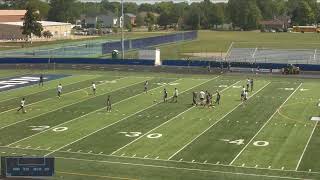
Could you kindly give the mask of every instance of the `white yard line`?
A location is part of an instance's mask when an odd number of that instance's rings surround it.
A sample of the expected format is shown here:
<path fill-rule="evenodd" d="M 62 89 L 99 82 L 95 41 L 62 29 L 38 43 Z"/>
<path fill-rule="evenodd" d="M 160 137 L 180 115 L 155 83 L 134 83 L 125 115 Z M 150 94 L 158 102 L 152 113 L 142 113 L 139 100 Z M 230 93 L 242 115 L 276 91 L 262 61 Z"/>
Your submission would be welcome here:
<path fill-rule="evenodd" d="M 168 123 L 185 113 L 193 109 L 196 106 L 191 106 L 193 107 L 189 108 L 182 112 L 177 115 L 169 120 L 163 123 L 156 127 L 145 133 L 141 136 L 138 138 L 137 138 L 124 146 L 111 153 L 112 156 L 114 154 L 126 147 L 137 141 L 142 138 L 149 134 L 153 131 Z M 229 86 L 221 91 L 222 92 L 230 88 L 234 85 L 240 82 L 241 81 L 237 81 L 237 82 Z"/>
<path fill-rule="evenodd" d="M 32 135 L 19 140 L 8 145 L 6 146 L 10 146 L 16 143 L 18 143 L 22 141 L 30 138 L 39 134 L 41 134 L 45 132 L 53 129 L 67 123 L 74 121 L 78 119 L 86 116 L 93 113 L 105 108 L 104 106 L 103 108 L 101 108 L 91 112 L 78 117 L 65 122 L 52 127 L 48 129 Z M 144 82 L 145 81 L 139 81 L 139 82 L 122 87 L 111 91 L 100 95 L 101 96 L 112 92 L 117 91 L 121 89 L 127 88 L 134 85 Z M 96 95 L 95 97 L 97 97 Z"/>
<path fill-rule="evenodd" d="M 27 121 L 40 116 L 51 112 L 57 111 L 57 110 L 65 108 L 65 107 L 73 105 L 87 100 L 90 99 L 97 97 L 97 96 L 92 96 L 92 97 L 85 99 L 72 103 L 68 104 L 64 106 L 58 107 L 60 108 L 53 109 L 44 113 L 41 113 L 35 116 L 19 121 L 13 123 L 0 127 L 0 130 L 5 128 L 22 122 Z M 64 96 L 68 94 L 74 93 L 80 91 L 85 91 L 85 89 L 90 88 L 89 86 L 75 91 L 72 91 L 68 93 L 63 94 Z M 57 97 L 53 97 L 43 100 L 42 101 L 44 101 L 55 98 Z M 124 77 L 122 78 L 117 79 L 115 80 L 120 80 L 128 77 Z M 98 85 L 96 86 L 99 86 L 104 84 L 106 83 L 102 83 Z M 16 110 L 16 107 L 15 109 L 7 110 L 9 111 Z M 33 103 L 33 104 L 41 102 L 41 101 L 40 101 Z M 115 90 L 108 92 L 109 93 L 114 91 Z M 106 94 L 104 93 L 105 94 L 100 94 L 102 95 Z M 99 96 L 101 95 L 97 95 Z M 31 105 L 30 103 L 29 105 Z"/>
<path fill-rule="evenodd" d="M 301 155 L 298 162 L 296 167 L 295 170 L 297 171 L 299 167 L 305 153 L 310 142 L 316 128 L 319 121 L 318 120 L 315 124 L 313 129 L 307 142 Z"/>
<path fill-rule="evenodd" d="M 231 113 L 244 103 L 245 102 L 243 102 L 239 104 L 234 108 L 222 117 L 217 121 L 210 126 L 201 133 L 194 138 L 190 141 L 184 146 L 177 151 L 168 158 L 168 160 L 169 160 L 174 157 L 174 156 L 180 152 L 192 143 L 197 139 L 203 134 L 206 132 L 212 127 L 222 120 L 228 115 Z M 248 99 L 249 99 L 259 92 L 263 89 L 268 85 L 271 83 L 269 81 L 268 83 L 256 92 L 249 97 Z"/>
<path fill-rule="evenodd" d="M 148 167 L 161 169 L 169 169 L 180 170 L 191 171 L 204 172 L 213 173 L 228 174 L 244 176 L 259 177 L 275 178 L 284 179 L 300 180 L 301 178 L 290 177 L 286 176 L 278 176 L 266 175 L 262 175 L 250 173 L 241 173 L 226 171 L 211 170 L 207 169 L 188 168 L 169 166 L 156 165 L 146 164 L 132 163 L 122 162 L 108 161 L 98 160 L 94 160 L 75 158 L 55 157 L 55 158 L 67 160 L 83 161 L 88 162 L 100 163 L 117 164 L 135 166 Z"/>
<path fill-rule="evenodd" d="M 101 128 L 78 139 L 63 146 L 55 150 L 54 151 L 47 154 L 44 156 L 47 156 L 66 147 L 83 139 L 104 129 L 120 122 L 130 117 L 143 111 L 152 107 L 161 103 L 163 102 L 159 102 L 157 103 L 156 103 L 141 110 L 136 112 L 135 113 L 128 116 L 124 118 L 120 119 L 120 120 L 108 125 Z M 218 76 L 214 78 L 204 82 L 196 85 L 186 90 L 181 92 L 181 94 L 190 90 L 196 87 L 206 83 L 212 80 L 219 78 L 221 76 Z"/>
<path fill-rule="evenodd" d="M 245 146 L 236 156 L 230 163 L 231 166 L 242 153 L 251 143 L 255 138 L 264 128 L 271 120 L 277 113 L 279 109 L 281 109 L 283 105 L 287 102 L 302 85 L 302 83 L 300 83 L 300 84 L 290 95 L 276 110 L 271 116 L 264 124 L 259 130 L 250 140 Z"/>
<path fill-rule="evenodd" d="M 51 99 L 58 98 L 56 97 L 57 96 L 53 97 L 46 98 L 42 100 L 32 103 L 26 105 L 25 107 L 28 107 L 34 104 L 37 104 L 42 102 L 47 101 Z M 73 93 L 80 91 L 84 91 L 86 89 L 90 88 L 90 86 L 77 90 L 73 91 L 63 94 L 62 95 L 62 96 L 65 95 Z M 12 108 L 14 109 L 5 110 L 7 111 L 0 112 L 0 114 L 2 114 L 18 109 L 16 108 Z M 129 77 L 124 77 L 122 78 L 116 79 L 114 80 L 119 80 L 124 79 Z M 100 86 L 105 84 L 109 82 L 104 82 L 106 83 L 102 83 L 96 86 Z"/>

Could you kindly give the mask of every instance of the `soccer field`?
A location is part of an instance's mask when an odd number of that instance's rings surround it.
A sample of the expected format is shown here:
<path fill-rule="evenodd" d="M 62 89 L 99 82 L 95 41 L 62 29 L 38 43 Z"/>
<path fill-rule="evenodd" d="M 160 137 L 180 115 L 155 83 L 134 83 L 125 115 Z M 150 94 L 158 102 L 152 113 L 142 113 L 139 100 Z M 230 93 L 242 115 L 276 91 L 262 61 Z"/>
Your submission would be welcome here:
<path fill-rule="evenodd" d="M 43 87 L 34 84 L 0 92 L 0 156 L 47 156 L 56 158 L 56 174 L 54 179 L 82 179 L 86 180 L 97 179 L 116 179 L 138 180 L 146 179 L 165 180 L 244 179 L 320 179 L 320 127 L 317 119 L 320 119 L 320 79 L 307 79 L 288 77 L 278 77 L 254 75 L 186 75 L 145 72 L 141 73 L 78 71 L 49 71 L 45 75 L 64 74 L 62 78 L 46 81 Z M 208 91 L 214 95 L 217 89 L 221 95 L 221 103 L 212 108 L 191 105 L 193 92 L 200 92 L 201 90 Z M 254 78 L 254 88 L 249 93 L 248 100 L 244 102 L 239 99 L 242 86 L 246 85 L 247 78 Z M 0 80 L 26 76 L 31 76 L 30 72 L 0 71 Z M 22 97 L 26 98 L 26 113 L 17 112 Z M 178 103 L 170 102 L 175 88 L 179 90 Z M 63 86 L 62 98 L 57 98 L 56 87 L 60 82 Z M 111 95 L 112 111 L 106 112 L 106 99 Z M 162 101 L 164 87 L 168 90 L 168 103 Z M 97 83 L 97 95 L 92 95 L 91 82 Z M 143 92 L 145 80 L 149 82 L 147 93 Z M 34 77 L 42 72 L 33 72 Z"/>

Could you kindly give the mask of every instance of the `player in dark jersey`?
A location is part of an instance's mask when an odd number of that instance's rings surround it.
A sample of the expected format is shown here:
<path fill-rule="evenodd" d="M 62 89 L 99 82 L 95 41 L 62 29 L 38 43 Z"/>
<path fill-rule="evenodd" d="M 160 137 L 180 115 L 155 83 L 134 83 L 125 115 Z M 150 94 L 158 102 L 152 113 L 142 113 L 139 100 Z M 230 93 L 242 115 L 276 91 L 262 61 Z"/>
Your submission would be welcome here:
<path fill-rule="evenodd" d="M 111 112 L 112 107 L 110 95 L 108 95 L 107 102 L 107 112 Z"/>
<path fill-rule="evenodd" d="M 43 86 L 44 80 L 43 74 L 41 74 L 39 80 L 39 87 L 40 85 Z"/>
<path fill-rule="evenodd" d="M 220 103 L 221 96 L 219 92 L 220 91 L 216 91 L 216 102 L 214 103 L 219 105 Z"/>
<path fill-rule="evenodd" d="M 145 81 L 144 86 L 144 92 L 147 93 L 148 91 L 148 83 L 149 85 L 148 81 Z"/>
<path fill-rule="evenodd" d="M 251 89 L 251 93 L 252 92 L 254 88 L 252 87 L 254 86 L 253 77 L 250 82 Z"/>
<path fill-rule="evenodd" d="M 163 102 L 166 103 L 167 101 L 168 93 L 166 89 L 167 88 L 164 88 L 163 95 Z"/>

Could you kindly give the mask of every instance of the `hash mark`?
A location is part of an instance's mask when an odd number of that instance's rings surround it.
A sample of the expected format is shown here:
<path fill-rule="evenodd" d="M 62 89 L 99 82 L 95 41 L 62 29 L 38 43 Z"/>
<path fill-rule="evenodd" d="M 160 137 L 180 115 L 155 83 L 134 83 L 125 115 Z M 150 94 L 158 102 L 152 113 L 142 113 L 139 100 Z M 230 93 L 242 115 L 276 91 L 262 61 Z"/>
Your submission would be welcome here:
<path fill-rule="evenodd" d="M 271 169 L 271 166 L 268 166 L 268 169 Z"/>
<path fill-rule="evenodd" d="M 245 163 L 243 163 L 242 166 L 243 168 L 245 165 Z"/>
<path fill-rule="evenodd" d="M 221 162 L 219 161 L 215 164 L 219 164 Z"/>
<path fill-rule="evenodd" d="M 103 152 L 98 153 L 101 154 L 103 154 Z"/>
<path fill-rule="evenodd" d="M 90 153 L 92 153 L 92 151 L 87 152 Z"/>
<path fill-rule="evenodd" d="M 126 154 L 124 153 L 120 156 L 124 156 Z"/>
<path fill-rule="evenodd" d="M 182 158 L 178 161 L 182 161 L 183 159 Z"/>
<path fill-rule="evenodd" d="M 284 167 L 282 167 L 281 170 L 284 170 Z"/>
<path fill-rule="evenodd" d="M 26 149 L 30 148 L 32 146 L 27 146 Z"/>
<path fill-rule="evenodd" d="M 81 150 L 76 151 L 79 152 L 81 152 Z"/>
<path fill-rule="evenodd" d="M 147 155 L 145 156 L 143 157 L 146 158 L 149 156 Z"/>
<path fill-rule="evenodd" d="M 309 169 L 309 172 L 311 172 L 311 169 Z"/>
<path fill-rule="evenodd" d="M 0 152 L 4 154 L 7 152 Z"/>
<path fill-rule="evenodd" d="M 255 168 L 259 167 L 257 166 L 259 165 L 255 165 Z"/>
<path fill-rule="evenodd" d="M 204 163 L 205 165 L 207 162 L 207 160 L 205 160 Z"/>
<path fill-rule="evenodd" d="M 192 163 L 196 161 L 194 160 L 192 160 Z"/>
<path fill-rule="evenodd" d="M 135 157 L 137 155 L 135 154 L 131 157 Z"/>
<path fill-rule="evenodd" d="M 154 159 L 159 159 L 159 156 L 158 156 Z"/>
<path fill-rule="evenodd" d="M 68 152 L 72 150 L 70 149 L 67 150 Z"/>

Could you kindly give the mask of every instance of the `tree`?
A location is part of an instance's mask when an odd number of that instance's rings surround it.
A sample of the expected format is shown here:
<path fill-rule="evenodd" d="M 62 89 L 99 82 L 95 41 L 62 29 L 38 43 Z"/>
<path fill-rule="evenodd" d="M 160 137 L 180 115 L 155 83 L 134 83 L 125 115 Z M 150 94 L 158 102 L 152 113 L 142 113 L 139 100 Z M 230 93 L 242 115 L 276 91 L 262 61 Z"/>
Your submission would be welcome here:
<path fill-rule="evenodd" d="M 149 12 L 148 12 L 146 16 L 144 22 L 145 20 L 145 22 L 148 26 L 156 24 L 156 18 L 153 13 Z"/>
<path fill-rule="evenodd" d="M 185 25 L 188 29 L 197 30 L 201 28 L 200 23 L 200 18 L 201 14 L 200 13 L 200 9 L 197 5 L 193 3 L 188 11 L 185 16 Z"/>
<path fill-rule="evenodd" d="M 215 26 L 223 24 L 225 21 L 225 15 L 224 4 L 222 3 L 217 4 L 213 5 L 213 9 L 211 13 L 209 15 L 209 20 L 210 24 Z"/>
<path fill-rule="evenodd" d="M 50 5 L 51 7 L 48 14 L 48 19 L 52 21 L 64 22 L 68 22 L 75 23 L 75 22 L 80 16 L 81 8 L 80 3 L 79 3 L 75 0 L 50 0 Z"/>
<path fill-rule="evenodd" d="M 293 24 L 300 25 L 305 25 L 312 24 L 316 23 L 317 12 L 317 8 L 315 3 L 313 1 L 309 0 L 298 0 L 300 1 L 294 0 L 290 0 L 289 3 L 290 8 L 292 16 L 292 20 Z"/>
<path fill-rule="evenodd" d="M 27 9 L 27 11 L 23 19 L 23 21 L 22 34 L 26 36 L 28 41 L 30 40 L 30 43 L 32 43 L 32 35 L 34 35 L 38 37 L 41 37 L 42 34 L 40 33 L 43 31 L 43 27 L 42 27 L 41 23 L 37 22 L 40 20 L 40 16 L 39 15 L 33 7 L 29 6 L 25 9 Z"/>
<path fill-rule="evenodd" d="M 53 36 L 53 35 L 50 31 L 46 30 L 48 31 L 45 31 L 42 33 L 43 37 L 48 38 L 52 38 Z"/>
<path fill-rule="evenodd" d="M 50 7 L 49 4 L 40 0 L 28 0 L 26 4 L 26 6 L 31 6 L 35 9 L 39 11 L 40 15 L 41 20 L 42 19 L 46 19 L 47 18 Z"/>
<path fill-rule="evenodd" d="M 240 27 L 244 30 L 249 30 L 258 28 L 259 22 L 261 18 L 261 12 L 258 6 L 257 5 L 256 0 L 229 0 L 228 5 L 228 9 L 230 14 L 230 18 L 234 26 Z"/>

